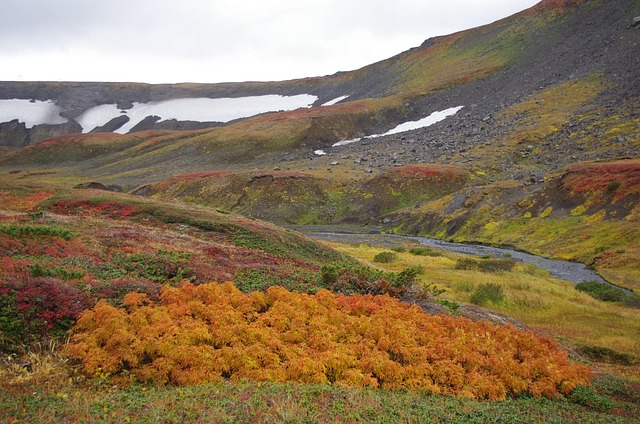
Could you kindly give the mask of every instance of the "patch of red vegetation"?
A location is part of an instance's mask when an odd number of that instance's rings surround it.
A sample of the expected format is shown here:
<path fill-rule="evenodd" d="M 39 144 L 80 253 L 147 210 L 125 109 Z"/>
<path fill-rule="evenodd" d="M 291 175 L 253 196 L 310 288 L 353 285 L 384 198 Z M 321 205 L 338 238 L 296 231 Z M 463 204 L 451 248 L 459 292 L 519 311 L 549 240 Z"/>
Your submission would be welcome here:
<path fill-rule="evenodd" d="M 101 133 L 81 134 L 76 133 L 72 134 L 66 134 L 42 140 L 29 146 L 29 148 L 36 149 L 53 146 L 76 144 L 80 144 L 84 142 L 107 142 L 123 138 L 123 135 L 115 133 Z"/>
<path fill-rule="evenodd" d="M 24 212 L 31 211 L 43 201 L 54 195 L 55 192 L 46 190 L 40 191 L 34 191 L 26 194 L 22 193 L 14 193 L 10 191 L 4 191 L 0 190 L 0 203 L 2 209 L 12 210 L 20 212 Z"/>
<path fill-rule="evenodd" d="M 581 193 L 601 196 L 606 193 L 613 193 L 613 199 L 617 201 L 633 194 L 640 194 L 640 159 L 618 161 L 597 163 L 583 163 L 575 164 L 569 167 L 563 179 L 563 189 L 571 191 L 573 193 Z"/>
<path fill-rule="evenodd" d="M 93 202 L 89 200 L 80 200 L 78 201 L 59 201 L 53 204 L 50 208 L 52 212 L 67 215 L 106 215 L 115 218 L 127 218 L 142 212 L 134 206 L 118 201 Z"/>

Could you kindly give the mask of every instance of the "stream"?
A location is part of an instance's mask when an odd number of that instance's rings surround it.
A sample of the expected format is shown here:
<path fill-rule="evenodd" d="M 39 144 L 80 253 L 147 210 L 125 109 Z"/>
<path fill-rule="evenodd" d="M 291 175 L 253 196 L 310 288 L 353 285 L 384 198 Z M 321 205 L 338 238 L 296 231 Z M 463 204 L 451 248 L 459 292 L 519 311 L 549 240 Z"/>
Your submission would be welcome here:
<path fill-rule="evenodd" d="M 327 231 L 320 231 L 312 227 L 298 227 L 297 230 L 314 239 L 345 243 L 360 243 L 390 247 L 399 245 L 405 242 L 414 242 L 425 246 L 452 252 L 479 256 L 508 257 L 549 271 L 551 276 L 575 284 L 586 281 L 596 281 L 620 288 L 608 282 L 584 264 L 575 262 L 547 258 L 516 250 L 476 244 L 457 243 L 431 238 L 415 236 L 404 236 L 387 234 L 339 233 Z M 623 289 L 628 294 L 632 293 L 628 290 Z"/>

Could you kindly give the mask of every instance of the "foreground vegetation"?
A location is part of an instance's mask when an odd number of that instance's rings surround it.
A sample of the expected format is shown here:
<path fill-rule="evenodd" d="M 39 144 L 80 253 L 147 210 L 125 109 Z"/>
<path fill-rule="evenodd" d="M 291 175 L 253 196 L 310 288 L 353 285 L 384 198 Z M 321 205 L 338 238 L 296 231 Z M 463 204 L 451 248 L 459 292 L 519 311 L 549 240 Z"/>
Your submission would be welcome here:
<path fill-rule="evenodd" d="M 430 302 L 437 299 L 455 315 L 462 302 L 471 302 L 515 317 L 573 347 L 611 362 L 602 366 L 633 377 L 633 365 L 614 370 L 612 362 L 636 361 L 638 354 L 633 333 L 638 320 L 632 309 L 600 301 L 508 259 L 469 259 L 413 246 L 400 247 L 391 252 L 367 246 L 336 246 L 342 253 L 266 223 L 210 209 L 95 190 L 62 190 L 48 186 L 24 186 L 7 183 L 0 188 L 3 209 L 0 222 L 1 306 L 0 416 L 7 422 L 124 422 L 135 421 L 306 422 L 465 421 L 626 422 L 638 413 L 637 387 L 623 380 L 597 377 L 590 386 L 583 365 L 569 364 L 565 352 L 546 339 L 511 328 L 448 317 L 433 318 L 388 296 Z M 194 366 L 218 343 L 227 356 L 214 362 L 222 367 L 217 378 L 201 379 L 208 374 Z M 225 309 L 213 315 L 230 318 L 217 335 L 197 323 L 212 305 Z M 205 302 L 194 293 L 216 291 L 204 283 L 213 279 L 234 280 L 237 287 L 221 284 L 216 302 Z M 64 338 L 84 310 L 90 310 L 77 325 L 71 343 Z M 610 315 L 609 339 L 600 334 L 606 310 Z M 516 366 L 511 374 L 504 365 L 515 358 L 528 366 Z M 562 308 L 569 312 L 558 331 L 554 326 Z M 594 311 L 583 327 L 577 312 Z M 501 363 L 498 353 L 510 351 L 516 349 Z M 419 359 L 437 357 L 439 361 L 419 364 Z M 368 264 L 359 264 L 347 255 L 364 258 Z M 466 398 L 502 399 L 496 403 Z M 178 388 L 172 384 L 201 384 Z M 293 372 L 300 378 L 285 378 Z M 408 331 L 411 322 L 419 326 Z"/>
<path fill-rule="evenodd" d="M 469 423 L 633 423 L 640 413 L 640 400 L 637 389 L 617 379 L 605 378 L 595 382 L 597 388 L 577 394 L 570 399 L 521 398 L 495 402 L 478 401 L 464 398 L 424 394 L 418 391 L 391 391 L 380 389 L 363 389 L 313 384 L 290 384 L 239 382 L 229 382 L 180 388 L 136 386 L 125 388 L 110 386 L 106 380 L 103 385 L 67 387 L 57 391 L 41 391 L 22 393 L 0 390 L 0 414 L 6 423 L 31 422 L 132 423 L 158 422 L 169 423 L 200 422 L 240 423 L 376 423 L 399 422 L 423 423 L 434 422 Z"/>

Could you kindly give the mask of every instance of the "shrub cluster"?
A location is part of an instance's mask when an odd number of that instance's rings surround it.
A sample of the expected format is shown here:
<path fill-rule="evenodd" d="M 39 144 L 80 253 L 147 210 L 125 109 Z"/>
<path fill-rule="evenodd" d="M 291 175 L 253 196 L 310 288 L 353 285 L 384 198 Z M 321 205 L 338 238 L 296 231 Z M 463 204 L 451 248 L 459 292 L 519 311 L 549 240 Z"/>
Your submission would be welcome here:
<path fill-rule="evenodd" d="M 414 247 L 409 250 L 410 253 L 417 256 L 424 256 L 437 257 L 442 256 L 442 253 L 435 251 L 428 247 Z"/>
<path fill-rule="evenodd" d="M 411 306 L 388 296 L 354 295 L 336 295 L 326 290 L 311 295 L 288 291 L 280 287 L 271 287 L 265 292 L 242 293 L 230 283 L 194 285 L 184 282 L 180 288 L 163 286 L 159 303 L 152 302 L 146 295 L 131 293 L 125 297 L 126 308 L 117 308 L 101 302 L 80 317 L 65 353 L 80 363 L 88 374 L 113 374 L 132 377 L 138 381 L 187 385 L 233 380 L 243 380 L 332 384 L 393 389 L 416 389 L 432 393 L 491 399 L 503 399 L 521 394 L 551 397 L 570 394 L 576 387 L 589 384 L 592 371 L 583 365 L 570 363 L 566 353 L 551 340 L 516 328 L 446 316 L 431 316 L 415 305 Z"/>
<path fill-rule="evenodd" d="M 459 258 L 456 262 L 455 269 L 466 270 L 476 270 L 484 272 L 502 272 L 511 271 L 516 264 L 516 260 L 509 258 L 490 258 L 477 260 L 469 258 Z"/>
<path fill-rule="evenodd" d="M 0 281 L 0 351 L 14 351 L 25 345 L 51 337 L 64 337 L 82 311 L 86 309 L 92 305 L 87 295 L 77 288 L 64 283 L 57 279 L 38 277 L 29 277 L 17 282 Z"/>
<path fill-rule="evenodd" d="M 485 305 L 490 302 L 497 304 L 504 300 L 504 292 L 503 287 L 498 284 L 492 283 L 486 283 L 488 284 L 483 284 L 478 287 L 471 296 L 470 300 L 473 304 L 481 306 Z"/>
<path fill-rule="evenodd" d="M 601 282 L 595 281 L 586 281 L 576 284 L 575 288 L 578 290 L 586 293 L 598 300 L 610 302 L 621 302 L 626 296 L 623 290 Z"/>
<path fill-rule="evenodd" d="M 336 263 L 326 264 L 321 267 L 321 278 L 323 287 L 335 292 L 345 294 L 388 294 L 393 297 L 401 298 L 406 294 L 409 289 L 414 287 L 416 283 L 418 270 L 414 268 L 407 268 L 401 272 L 397 273 L 393 272 L 386 272 L 365 266 L 342 262 L 334 262 Z"/>
<path fill-rule="evenodd" d="M 65 240 L 70 240 L 73 236 L 71 231 L 55 226 L 41 225 L 21 225 L 12 224 L 8 225 L 0 225 L 0 232 L 11 236 L 20 238 L 24 237 L 41 236 L 50 236 L 63 238 Z"/>
<path fill-rule="evenodd" d="M 397 260 L 398 256 L 396 252 L 384 251 L 386 252 L 381 252 L 375 255 L 373 261 L 379 263 L 391 263 Z"/>

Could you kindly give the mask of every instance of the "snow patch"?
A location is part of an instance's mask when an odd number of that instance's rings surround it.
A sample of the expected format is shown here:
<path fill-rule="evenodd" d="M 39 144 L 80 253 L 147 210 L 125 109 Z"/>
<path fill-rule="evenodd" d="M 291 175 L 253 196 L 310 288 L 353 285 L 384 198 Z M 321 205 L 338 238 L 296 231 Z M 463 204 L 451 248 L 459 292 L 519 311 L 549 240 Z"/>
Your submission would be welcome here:
<path fill-rule="evenodd" d="M 329 106 L 334 105 L 349 97 L 349 95 L 346 95 L 339 97 L 322 104 L 321 106 Z"/>
<path fill-rule="evenodd" d="M 323 150 L 315 150 L 314 153 L 315 154 L 319 156 L 327 155 L 327 153 Z"/>
<path fill-rule="evenodd" d="M 426 127 L 430 126 L 445 119 L 450 116 L 454 115 L 465 106 L 459 106 L 440 111 L 434 112 L 428 116 L 417 121 L 410 121 L 401 124 L 383 134 L 376 134 L 367 136 L 367 138 L 374 138 L 394 134 Z M 344 140 L 333 144 L 332 147 L 338 147 L 354 143 L 360 141 L 361 137 L 356 139 Z"/>
<path fill-rule="evenodd" d="M 454 115 L 463 108 L 463 106 L 459 106 L 440 111 L 434 112 L 428 116 L 417 121 L 411 121 L 403 123 L 383 134 L 370 136 L 371 137 L 377 137 L 395 134 L 398 133 L 413 130 L 430 126 L 445 119 L 450 116 Z"/>
<path fill-rule="evenodd" d="M 361 138 L 354 138 L 356 139 L 343 140 L 339 142 L 334 143 L 332 146 L 333 147 L 337 147 L 346 145 L 351 144 L 357 142 L 361 140 Z"/>
<path fill-rule="evenodd" d="M 38 100 L 34 101 L 23 99 L 16 99 L 6 100 L 0 100 L 0 123 L 9 122 L 16 119 L 25 124 L 26 128 L 31 128 L 36 125 L 47 124 L 63 124 L 68 122 L 68 119 L 59 115 L 63 109 L 50 100 L 42 101 Z"/>
<path fill-rule="evenodd" d="M 185 98 L 146 103 L 135 102 L 131 109 L 121 111 L 114 105 L 100 105 L 84 111 L 76 120 L 80 123 L 85 133 L 105 124 L 112 119 L 124 114 L 131 119 L 116 131 L 123 134 L 128 132 L 136 125 L 148 116 L 158 116 L 161 121 L 173 119 L 181 121 L 212 122 L 227 122 L 237 119 L 244 118 L 267 112 L 286 111 L 310 107 L 319 97 L 308 94 L 302 94 L 293 96 L 269 95 L 234 98 Z"/>

